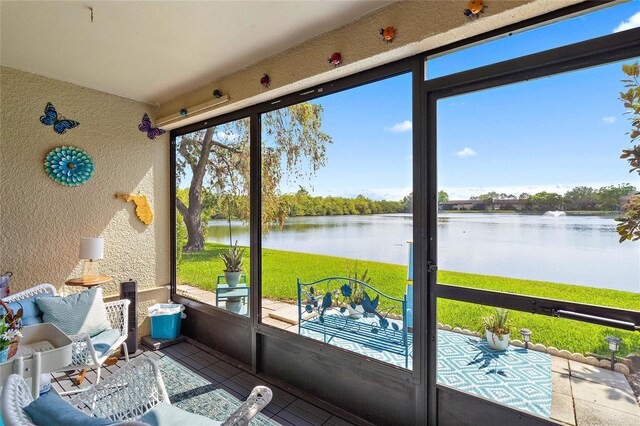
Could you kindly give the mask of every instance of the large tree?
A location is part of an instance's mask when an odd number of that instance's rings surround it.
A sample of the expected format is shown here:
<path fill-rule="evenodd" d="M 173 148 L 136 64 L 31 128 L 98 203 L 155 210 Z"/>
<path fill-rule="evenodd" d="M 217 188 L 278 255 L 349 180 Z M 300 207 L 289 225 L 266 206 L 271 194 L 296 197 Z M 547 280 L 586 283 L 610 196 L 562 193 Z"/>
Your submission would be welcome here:
<path fill-rule="evenodd" d="M 448 193 L 442 190 L 438 192 L 438 205 L 440 206 L 449 202 L 449 197 Z"/>
<path fill-rule="evenodd" d="M 565 209 L 570 210 L 594 210 L 597 203 L 597 193 L 593 188 L 585 186 L 577 186 L 570 190 L 564 195 Z"/>
<path fill-rule="evenodd" d="M 528 202 L 532 205 L 533 210 L 538 211 L 550 211 L 562 209 L 563 205 L 563 198 L 560 194 L 543 191 L 535 194 L 529 197 Z"/>
<path fill-rule="evenodd" d="M 627 184 L 612 185 L 600 188 L 596 193 L 597 207 L 599 210 L 608 211 L 620 210 L 626 198 L 636 193 L 637 189 L 629 183 L 625 183 Z"/>
<path fill-rule="evenodd" d="M 220 200 L 233 204 L 233 210 L 240 220 L 249 220 L 249 208 L 250 159 L 249 150 L 249 119 L 242 119 L 233 122 L 205 129 L 177 138 L 177 168 L 178 180 L 190 179 L 187 203 L 177 197 L 177 208 L 183 217 L 188 236 L 184 251 L 192 252 L 204 250 L 203 192 L 204 188 L 217 195 Z M 301 103 L 263 114 L 262 121 L 262 226 L 266 229 L 274 222 L 283 223 L 286 216 L 286 210 L 280 201 L 279 187 L 283 178 L 297 182 L 311 178 L 325 163 L 326 145 L 332 142 L 331 137 L 321 130 L 323 106 L 309 103 Z"/>
<path fill-rule="evenodd" d="M 637 61 L 635 63 L 622 66 L 622 71 L 628 78 L 622 80 L 625 84 L 626 92 L 620 92 L 620 100 L 622 100 L 626 110 L 625 114 L 630 115 L 629 120 L 632 129 L 629 133 L 630 141 L 633 145 L 631 149 L 624 149 L 620 158 L 627 160 L 630 168 L 629 173 L 636 173 L 640 175 L 640 131 L 640 67 Z M 636 194 L 629 197 L 624 204 L 623 209 L 625 210 L 624 215 L 616 219 L 620 223 L 617 227 L 617 231 L 620 236 L 619 242 L 640 240 L 640 194 Z"/>

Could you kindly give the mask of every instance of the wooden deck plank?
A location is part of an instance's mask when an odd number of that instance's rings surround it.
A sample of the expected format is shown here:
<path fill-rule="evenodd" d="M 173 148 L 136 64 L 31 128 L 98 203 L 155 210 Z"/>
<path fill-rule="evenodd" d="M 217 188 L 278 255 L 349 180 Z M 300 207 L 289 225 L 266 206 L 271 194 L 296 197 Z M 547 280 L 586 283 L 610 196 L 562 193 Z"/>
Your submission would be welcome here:
<path fill-rule="evenodd" d="M 212 384 L 240 400 L 246 399 L 252 389 L 257 385 L 265 385 L 270 387 L 275 395 L 272 401 L 263 411 L 264 415 L 284 426 L 303 426 L 307 425 L 318 426 L 323 424 L 332 425 L 347 426 L 352 424 L 334 416 L 322 409 L 307 401 L 302 400 L 281 389 L 267 383 L 263 380 L 245 371 L 241 370 L 227 362 L 190 344 L 185 343 L 179 348 L 172 347 L 156 351 L 146 351 L 141 355 L 156 360 L 168 355 L 193 373 L 207 380 Z M 72 381 L 77 372 L 52 374 L 52 386 L 58 392 L 65 392 L 79 389 Z M 126 364 L 122 360 L 116 364 L 102 368 L 102 379 L 115 373 Z M 88 370 L 86 378 L 81 388 L 91 386 L 98 376 L 94 370 Z M 203 362 L 212 363 L 205 366 Z M 64 397 L 69 398 L 74 395 Z"/>

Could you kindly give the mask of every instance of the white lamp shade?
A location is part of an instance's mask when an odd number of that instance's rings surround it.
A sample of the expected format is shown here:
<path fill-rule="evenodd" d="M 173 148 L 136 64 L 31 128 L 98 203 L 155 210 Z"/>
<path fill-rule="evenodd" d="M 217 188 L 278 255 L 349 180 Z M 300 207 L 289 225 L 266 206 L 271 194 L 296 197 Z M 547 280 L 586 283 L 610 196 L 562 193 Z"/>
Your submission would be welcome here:
<path fill-rule="evenodd" d="M 102 259 L 104 255 L 104 242 L 103 238 L 80 238 L 79 259 L 87 259 L 91 260 Z"/>

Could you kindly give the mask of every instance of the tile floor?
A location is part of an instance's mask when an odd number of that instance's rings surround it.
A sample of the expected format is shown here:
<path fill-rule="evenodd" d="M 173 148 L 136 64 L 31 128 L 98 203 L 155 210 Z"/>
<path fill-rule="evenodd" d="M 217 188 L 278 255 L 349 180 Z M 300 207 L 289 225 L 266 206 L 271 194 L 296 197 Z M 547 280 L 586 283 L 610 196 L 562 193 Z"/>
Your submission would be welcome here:
<path fill-rule="evenodd" d="M 640 425 L 640 407 L 626 378 L 620 373 L 565 359 L 560 357 L 552 356 L 552 394 L 551 419 L 572 426 L 585 426 Z M 291 308 L 295 311 L 296 307 L 289 304 L 273 300 L 263 299 L 262 305 L 262 323 L 297 333 L 297 325 L 270 317 L 271 313 L 285 311 Z M 215 294 L 191 286 L 182 286 L 181 290 L 191 297 L 195 297 L 215 305 Z"/>
<path fill-rule="evenodd" d="M 260 412 L 282 426 L 347 426 L 353 424 L 326 411 L 277 387 L 267 383 L 255 376 L 232 365 L 216 355 L 202 350 L 196 346 L 189 343 L 182 343 L 157 351 L 146 350 L 141 356 L 157 359 L 166 356 L 170 357 L 176 361 L 207 380 L 216 387 L 222 389 L 240 400 L 245 400 L 255 385 L 267 385 L 273 390 L 273 400 Z M 53 375 L 52 385 L 59 392 L 69 391 L 77 388 L 66 373 L 58 373 Z M 108 377 L 124 365 L 124 361 L 119 361 L 115 366 L 103 367 L 102 378 Z M 89 371 L 84 382 L 81 387 L 87 386 L 95 382 L 96 372 Z"/>
<path fill-rule="evenodd" d="M 626 378 L 620 373 L 557 357 L 552 357 L 552 386 L 553 384 L 551 415 L 552 419 L 574 426 L 585 426 L 640 425 L 640 407 Z"/>
<path fill-rule="evenodd" d="M 553 378 L 553 392 L 551 418 L 562 423 L 575 426 L 600 425 L 606 426 L 619 425 L 640 425 L 640 408 L 626 379 L 618 373 L 553 356 L 552 374 Z M 166 356 L 170 357 L 218 387 L 241 400 L 245 399 L 255 385 L 266 383 L 257 377 L 234 366 L 218 356 L 204 351 L 189 343 L 183 343 L 158 351 L 147 351 L 142 355 L 155 359 Z M 333 415 L 326 411 L 275 386 L 266 384 L 274 391 L 273 401 L 261 412 L 283 426 L 297 425 L 304 426 L 311 425 L 344 426 L 353 424 Z M 60 392 L 77 388 L 65 373 L 54 374 L 53 386 Z M 103 368 L 103 378 L 111 375 L 123 365 L 124 361 L 120 361 L 115 365 Z M 95 382 L 96 372 L 88 371 L 83 387 Z"/>

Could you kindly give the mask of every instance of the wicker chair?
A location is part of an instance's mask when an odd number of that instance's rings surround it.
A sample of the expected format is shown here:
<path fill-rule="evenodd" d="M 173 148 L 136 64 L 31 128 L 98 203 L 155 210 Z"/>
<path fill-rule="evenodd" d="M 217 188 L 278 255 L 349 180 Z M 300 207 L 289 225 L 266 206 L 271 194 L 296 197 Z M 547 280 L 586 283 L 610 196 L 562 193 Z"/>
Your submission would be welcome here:
<path fill-rule="evenodd" d="M 109 358 L 118 347 L 122 346 L 122 351 L 127 362 L 129 361 L 128 352 L 126 342 L 128 334 L 127 328 L 129 300 L 119 300 L 105 303 L 108 318 L 112 328 L 120 333 L 116 340 L 104 351 L 96 351 L 93 343 L 91 337 L 86 334 L 81 334 L 69 336 L 73 342 L 72 363 L 69 367 L 79 370 L 88 369 L 96 369 L 97 378 L 96 383 L 100 382 L 101 374 L 101 367 L 105 360 Z M 50 284 L 41 284 L 34 287 L 7 297 L 2 300 L 8 304 L 16 302 L 42 294 L 56 295 L 56 290 L 54 286 Z M 73 393 L 83 390 L 79 389 L 68 393 Z"/>
<path fill-rule="evenodd" d="M 111 419 L 121 425 L 140 425 L 139 418 L 162 402 L 170 404 L 161 374 L 156 363 L 149 358 L 141 357 L 132 361 L 112 375 L 69 400 L 71 405 L 91 416 Z M 24 380 L 19 375 L 10 375 L 6 382 L 2 394 L 2 418 L 7 426 L 29 426 L 33 424 L 23 408 L 32 402 L 31 394 Z M 272 393 L 269 388 L 262 386 L 255 387 L 248 399 L 221 425 L 228 426 L 245 426 L 265 406 L 271 401 Z"/>

